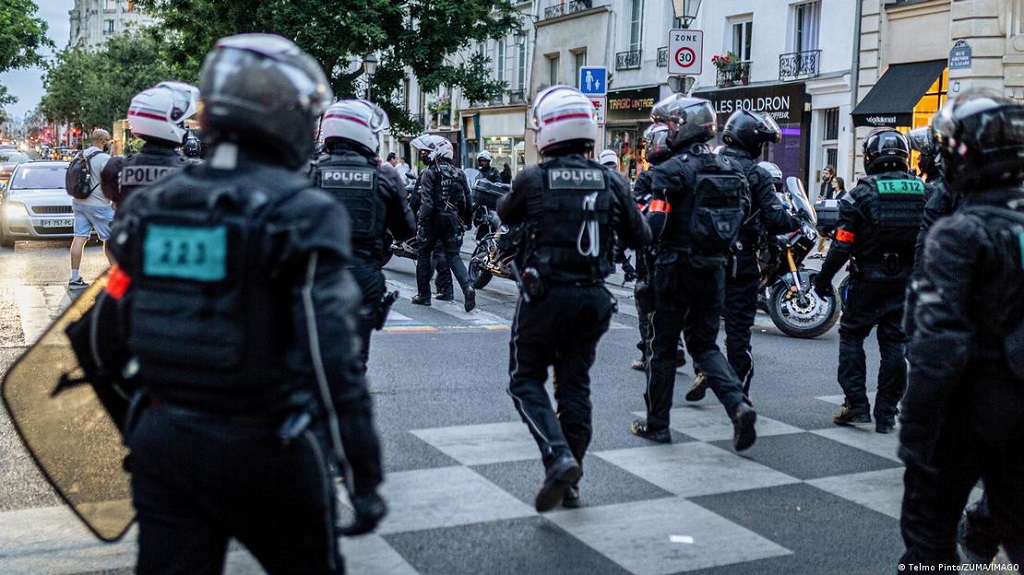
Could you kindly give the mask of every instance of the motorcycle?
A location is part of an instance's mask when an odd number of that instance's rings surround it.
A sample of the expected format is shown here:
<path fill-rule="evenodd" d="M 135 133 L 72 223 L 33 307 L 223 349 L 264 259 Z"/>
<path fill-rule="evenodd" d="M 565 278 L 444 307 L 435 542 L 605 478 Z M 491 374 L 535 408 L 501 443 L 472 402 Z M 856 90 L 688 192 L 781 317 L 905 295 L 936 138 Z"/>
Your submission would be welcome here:
<path fill-rule="evenodd" d="M 814 209 L 808 200 L 802 184 L 797 178 L 789 177 L 786 181 L 786 191 L 794 214 L 805 223 L 799 230 L 769 238 L 768 244 L 759 255 L 762 265 L 762 272 L 759 287 L 759 306 L 768 313 L 776 327 L 788 336 L 800 338 L 812 338 L 822 335 L 831 329 L 839 318 L 841 302 L 834 294 L 823 299 L 813 292 L 814 277 L 818 274 L 815 270 L 803 267 L 802 262 L 815 247 L 819 236 L 815 227 L 817 220 Z"/>
<path fill-rule="evenodd" d="M 476 182 L 473 191 L 474 211 L 473 222 L 477 227 L 477 245 L 470 258 L 468 269 L 470 281 L 475 289 L 480 289 L 486 286 L 494 276 L 514 280 L 515 276 L 511 266 L 517 256 L 522 232 L 521 228 L 510 229 L 502 223 L 495 209 L 498 198 L 509 192 L 511 188 L 510 184 L 494 183 L 481 179 Z"/>

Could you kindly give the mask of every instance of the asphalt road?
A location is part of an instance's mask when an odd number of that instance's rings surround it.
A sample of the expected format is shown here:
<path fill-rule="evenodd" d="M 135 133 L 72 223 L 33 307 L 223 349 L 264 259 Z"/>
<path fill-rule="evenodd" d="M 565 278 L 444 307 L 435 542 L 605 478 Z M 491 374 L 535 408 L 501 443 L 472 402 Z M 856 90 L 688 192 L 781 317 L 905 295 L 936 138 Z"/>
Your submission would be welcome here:
<path fill-rule="evenodd" d="M 423 308 L 409 304 L 414 282 L 411 260 L 394 260 L 386 269 L 390 285 L 403 293 L 385 330 L 374 335 L 369 372 L 388 474 L 384 492 L 392 511 L 376 534 L 343 542 L 351 573 L 424 574 L 571 573 L 892 574 L 902 549 L 898 526 L 903 469 L 895 454 L 897 436 L 875 434 L 872 426 L 839 429 L 829 421 L 842 397 L 835 379 L 838 337 L 835 329 L 813 341 L 784 337 L 761 313 L 753 334 L 756 374 L 751 394 L 759 414 L 759 441 L 741 456 L 731 451 L 731 425 L 712 395 L 696 406 L 681 399 L 693 376 L 688 365 L 679 371 L 671 445 L 656 446 L 629 434 L 627 426 L 643 408 L 644 376 L 626 366 L 636 355 L 636 319 L 629 288 L 611 287 L 621 309 L 599 347 L 592 378 L 595 435 L 581 485 L 583 509 L 536 514 L 531 498 L 543 475 L 537 451 L 506 394 L 509 332 L 516 299 L 514 284 L 498 278 L 478 293 L 478 310 L 466 315 L 460 301 Z M 55 497 L 26 454 L 5 413 L 0 413 L 0 573 L 66 574 L 131 573 L 135 531 L 119 544 L 105 545 L 94 541 Z M 20 245 L 14 250 L 0 250 L 0 374 L 71 300 L 67 290 L 67 245 Z M 261 573 L 250 556 L 236 544 L 228 558 L 228 573 Z M 104 260 L 97 246 L 88 247 L 82 275 L 89 281 L 101 272 Z M 878 356 L 874 342 L 868 344 L 869 389 L 873 389 Z"/>

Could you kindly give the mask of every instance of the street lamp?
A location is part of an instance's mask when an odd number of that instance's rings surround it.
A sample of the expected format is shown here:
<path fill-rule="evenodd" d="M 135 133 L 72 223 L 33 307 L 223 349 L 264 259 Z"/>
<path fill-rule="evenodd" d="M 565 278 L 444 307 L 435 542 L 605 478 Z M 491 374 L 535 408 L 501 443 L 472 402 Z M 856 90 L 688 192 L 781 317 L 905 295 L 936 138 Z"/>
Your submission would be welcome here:
<path fill-rule="evenodd" d="M 363 60 L 363 70 L 367 77 L 366 99 L 371 100 L 371 86 L 373 78 L 377 70 L 379 59 L 372 53 L 368 53 Z"/>
<path fill-rule="evenodd" d="M 675 18 L 682 20 L 682 28 L 688 28 L 694 19 L 695 19 L 702 0 L 672 0 Z"/>

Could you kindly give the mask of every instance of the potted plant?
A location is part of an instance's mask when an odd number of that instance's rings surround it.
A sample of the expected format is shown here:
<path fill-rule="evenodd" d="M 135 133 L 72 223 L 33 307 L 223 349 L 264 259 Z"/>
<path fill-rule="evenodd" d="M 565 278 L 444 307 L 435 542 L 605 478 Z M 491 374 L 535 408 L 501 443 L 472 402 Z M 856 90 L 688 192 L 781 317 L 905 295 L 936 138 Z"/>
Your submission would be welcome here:
<path fill-rule="evenodd" d="M 731 70 L 739 60 L 735 53 L 731 52 L 731 51 L 724 55 L 713 55 L 711 62 L 715 67 L 721 71 Z"/>

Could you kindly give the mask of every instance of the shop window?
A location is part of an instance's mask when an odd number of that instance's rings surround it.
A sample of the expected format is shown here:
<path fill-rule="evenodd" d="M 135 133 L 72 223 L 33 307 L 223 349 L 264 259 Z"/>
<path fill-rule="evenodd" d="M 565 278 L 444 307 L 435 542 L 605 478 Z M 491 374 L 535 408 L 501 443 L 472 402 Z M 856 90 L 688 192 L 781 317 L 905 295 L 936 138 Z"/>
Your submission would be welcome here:
<path fill-rule="evenodd" d="M 944 69 L 942 73 L 917 104 L 913 111 L 912 128 L 899 128 L 904 133 L 910 129 L 929 126 L 931 121 L 936 113 L 945 103 L 947 95 L 947 91 L 948 69 Z M 919 154 L 915 151 L 911 151 L 911 166 L 917 166 Z"/>
<path fill-rule="evenodd" d="M 793 52 L 805 52 L 817 50 L 819 46 L 820 19 L 821 5 L 820 1 L 816 1 L 793 5 Z"/>

